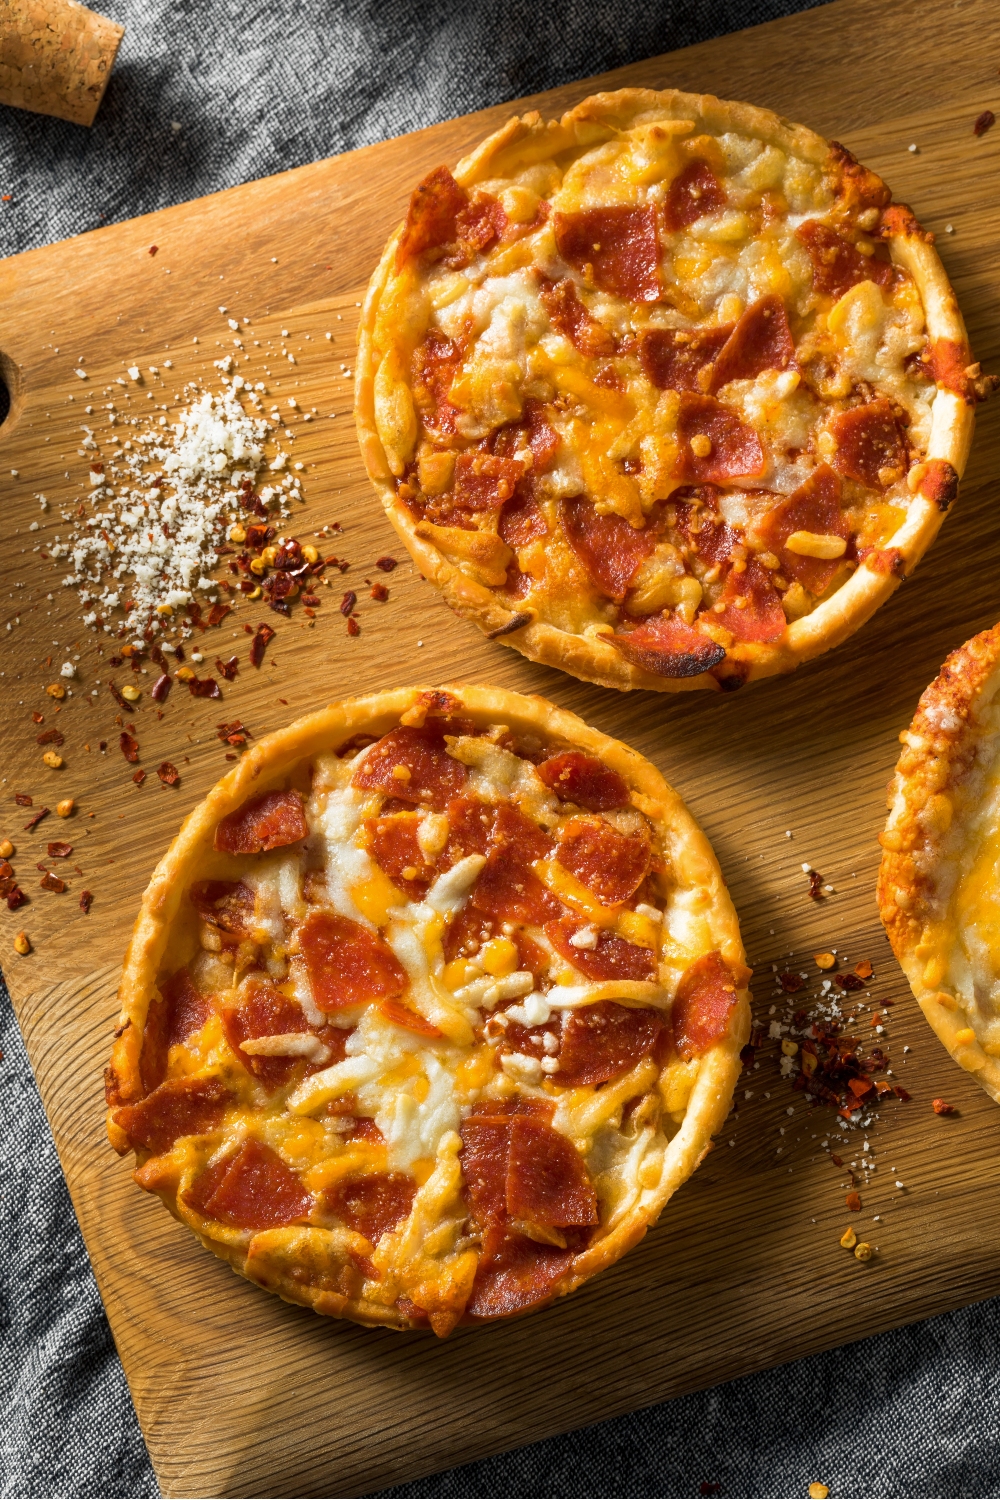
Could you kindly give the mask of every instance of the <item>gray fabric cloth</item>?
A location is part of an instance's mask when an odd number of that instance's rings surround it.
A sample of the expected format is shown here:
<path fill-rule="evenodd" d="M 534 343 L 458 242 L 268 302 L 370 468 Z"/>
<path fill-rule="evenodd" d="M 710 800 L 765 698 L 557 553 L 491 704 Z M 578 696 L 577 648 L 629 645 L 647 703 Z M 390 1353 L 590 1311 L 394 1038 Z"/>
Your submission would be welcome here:
<path fill-rule="evenodd" d="M 93 131 L 0 108 L 0 194 L 0 253 L 7 255 L 235 184 L 805 7 L 800 0 L 655 0 L 574 0 L 421 6 L 417 0 L 105 0 L 103 8 L 128 27 L 119 60 Z M 823 1479 L 835 1495 L 990 1495 L 1000 1488 L 1000 1461 L 989 1443 L 997 1428 L 1000 1303 L 993 1302 L 839 1351 L 395 1489 L 395 1496 L 803 1495 L 810 1480 Z M 158 1492 L 6 992 L 0 982 L 0 1386 L 0 1496 L 147 1496 Z"/>

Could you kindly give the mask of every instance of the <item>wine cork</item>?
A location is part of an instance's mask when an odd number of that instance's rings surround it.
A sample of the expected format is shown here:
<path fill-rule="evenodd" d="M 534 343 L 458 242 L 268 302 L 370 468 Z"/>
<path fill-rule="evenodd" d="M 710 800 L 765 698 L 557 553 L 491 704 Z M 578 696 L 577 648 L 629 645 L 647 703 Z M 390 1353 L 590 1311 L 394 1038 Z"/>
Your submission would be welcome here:
<path fill-rule="evenodd" d="M 88 126 L 92 124 L 103 96 L 125 28 L 71 0 L 0 0 L 0 103 Z"/>

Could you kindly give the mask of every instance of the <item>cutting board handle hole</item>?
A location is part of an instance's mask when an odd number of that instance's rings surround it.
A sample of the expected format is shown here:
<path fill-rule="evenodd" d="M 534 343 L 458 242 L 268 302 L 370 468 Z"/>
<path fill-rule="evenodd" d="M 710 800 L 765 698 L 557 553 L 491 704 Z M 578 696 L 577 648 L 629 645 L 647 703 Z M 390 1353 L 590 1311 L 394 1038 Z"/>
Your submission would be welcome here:
<path fill-rule="evenodd" d="M 0 440 L 9 434 L 20 412 L 23 385 L 19 368 L 9 356 L 0 351 Z"/>

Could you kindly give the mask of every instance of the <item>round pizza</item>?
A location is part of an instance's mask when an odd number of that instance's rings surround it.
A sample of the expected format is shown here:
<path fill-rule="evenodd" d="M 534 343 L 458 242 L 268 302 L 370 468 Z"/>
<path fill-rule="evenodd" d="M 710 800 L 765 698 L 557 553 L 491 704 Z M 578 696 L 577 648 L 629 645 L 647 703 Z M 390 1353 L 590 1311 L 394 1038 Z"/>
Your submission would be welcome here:
<path fill-rule="evenodd" d="M 645 759 L 544 700 L 491 688 L 400 689 L 335 705 L 257 743 L 193 812 L 151 879 L 125 960 L 117 1041 L 106 1077 L 111 1144 L 136 1155 L 135 1179 L 235 1270 L 286 1299 L 364 1323 L 448 1333 L 457 1322 L 480 1323 L 537 1308 L 570 1291 L 633 1246 L 705 1154 L 728 1112 L 749 1028 L 748 976 L 735 913 L 710 846 L 677 795 Z"/>
<path fill-rule="evenodd" d="M 1000 624 L 976 636 L 949 656 L 936 680 L 924 691 L 911 727 L 900 736 L 903 747 L 889 791 L 889 817 L 881 841 L 884 850 L 878 885 L 879 910 L 895 953 L 927 1020 L 952 1056 L 1000 1103 Z"/>
<path fill-rule="evenodd" d="M 629 89 L 591 97 L 557 121 L 515 117 L 451 171 L 439 166 L 418 185 L 369 285 L 359 333 L 355 414 L 366 467 L 390 519 L 418 564 L 456 611 L 532 659 L 619 689 L 734 689 L 750 678 L 789 670 L 849 636 L 916 566 L 955 497 L 971 439 L 974 403 L 990 383 L 972 362 L 964 325 L 930 234 L 850 152 L 762 109 L 678 92 Z"/>

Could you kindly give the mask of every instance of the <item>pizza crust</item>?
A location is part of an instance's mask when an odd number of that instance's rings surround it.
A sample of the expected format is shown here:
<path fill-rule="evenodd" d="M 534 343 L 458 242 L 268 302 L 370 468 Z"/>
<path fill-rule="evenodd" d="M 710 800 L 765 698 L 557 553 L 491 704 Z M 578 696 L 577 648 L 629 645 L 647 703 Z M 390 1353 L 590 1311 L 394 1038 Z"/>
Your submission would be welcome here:
<path fill-rule="evenodd" d="M 461 711 L 479 724 L 504 723 L 512 730 L 589 752 L 624 778 L 642 812 L 660 833 L 673 870 L 672 889 L 683 889 L 712 934 L 710 948 L 717 948 L 740 985 L 727 1034 L 687 1067 L 681 1117 L 653 1176 L 647 1169 L 632 1205 L 598 1242 L 574 1257 L 552 1297 L 563 1295 L 615 1261 L 653 1225 L 673 1192 L 690 1176 L 711 1146 L 729 1111 L 750 1024 L 749 980 L 738 920 L 712 848 L 677 793 L 646 758 L 542 698 L 494 688 L 447 685 L 441 690 L 458 700 Z M 115 1108 L 143 1095 L 139 1064 L 149 1004 L 159 997 L 158 978 L 169 968 L 172 931 L 191 881 L 220 874 L 226 858 L 212 849 L 217 823 L 252 797 L 283 787 L 318 754 L 336 749 L 357 734 L 385 734 L 432 689 L 416 687 L 391 690 L 334 704 L 256 742 L 185 820 L 175 841 L 152 873 L 126 954 L 119 992 L 121 1011 L 106 1081 L 110 1103 L 106 1124 L 111 1145 L 122 1155 L 133 1147 L 114 1119 Z M 191 1228 L 205 1246 L 240 1273 L 284 1298 L 329 1315 L 398 1328 L 415 1327 L 396 1308 L 344 1293 L 352 1232 L 298 1224 L 255 1233 L 247 1245 L 245 1232 L 218 1225 L 210 1236 L 181 1198 L 199 1163 L 160 1157 L 151 1177 L 142 1175 L 151 1153 L 137 1150 L 137 1181 L 158 1195 L 172 1214 Z M 652 1074 L 643 1087 L 654 1093 L 662 1076 L 647 1057 Z"/>
<path fill-rule="evenodd" d="M 397 495 L 395 481 L 401 471 L 396 439 L 404 453 L 416 430 L 416 417 L 403 372 L 414 342 L 405 307 L 395 305 L 395 260 L 403 225 L 390 238 L 368 288 L 359 325 L 354 414 L 364 463 L 387 516 L 422 573 L 440 590 L 453 610 L 528 658 L 606 687 L 676 692 L 700 690 L 724 691 L 750 680 L 786 672 L 841 643 L 861 626 L 913 571 L 937 533 L 967 462 L 974 422 L 973 402 L 938 383 L 925 462 L 940 461 L 955 475 L 946 501 L 913 493 L 905 520 L 877 553 L 864 560 L 842 586 L 805 616 L 790 622 L 782 640 L 747 651 L 734 674 L 665 678 L 634 665 L 602 638 L 611 628 L 591 627 L 579 635 L 537 618 L 534 610 L 515 606 L 461 567 L 461 558 L 428 523 L 417 521 Z M 511 120 L 458 163 L 453 176 L 464 190 L 525 161 L 542 161 L 556 153 L 627 128 L 639 116 L 654 111 L 660 118 L 694 120 L 696 129 L 713 135 L 740 130 L 819 168 L 831 161 L 831 145 L 812 131 L 751 105 L 669 90 L 625 89 L 589 97 L 558 120 L 544 121 L 537 111 Z M 963 319 L 943 266 L 929 239 L 909 210 L 898 204 L 894 232 L 886 239 L 891 259 L 911 273 L 924 305 L 928 337 L 954 341 L 972 362 Z"/>
<path fill-rule="evenodd" d="M 880 839 L 883 849 L 877 892 L 880 914 L 895 953 L 928 1022 L 952 1057 L 1000 1103 L 1000 1049 L 990 1037 L 973 989 L 956 970 L 956 952 L 961 942 L 960 920 L 956 908 L 960 885 L 980 842 L 977 821 L 995 775 L 1000 705 L 1000 624 L 971 639 L 947 658 L 937 679 L 923 693 L 910 728 L 899 736 L 904 746 L 888 793 L 889 818 Z"/>

